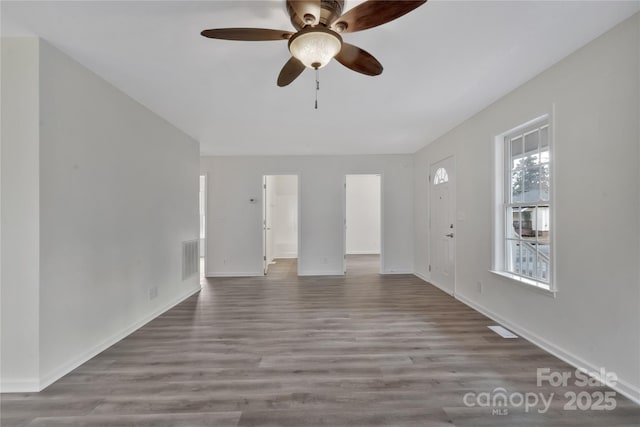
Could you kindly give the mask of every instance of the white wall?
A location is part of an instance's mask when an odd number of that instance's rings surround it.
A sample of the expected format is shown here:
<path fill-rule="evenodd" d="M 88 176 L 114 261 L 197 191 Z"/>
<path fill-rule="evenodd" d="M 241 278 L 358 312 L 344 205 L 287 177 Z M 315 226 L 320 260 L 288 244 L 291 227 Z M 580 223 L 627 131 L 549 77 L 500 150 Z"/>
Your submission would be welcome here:
<path fill-rule="evenodd" d="M 380 175 L 347 175 L 346 180 L 346 209 L 347 231 L 346 254 L 380 254 L 380 243 L 381 208 Z"/>
<path fill-rule="evenodd" d="M 640 288 L 639 255 L 640 229 L 638 220 L 640 187 L 639 162 L 640 77 L 639 62 L 640 17 L 636 15 L 474 116 L 415 155 L 415 272 L 428 279 L 428 234 L 427 177 L 430 164 L 453 154 L 457 163 L 457 209 L 456 296 L 498 319 L 572 363 L 592 369 L 602 367 L 616 372 L 621 379 L 620 388 L 640 400 Z M 492 160 L 494 136 L 554 109 L 555 213 L 557 298 L 538 293 L 490 273 L 493 175 Z M 477 281 L 482 283 L 482 293 L 478 292 Z"/>
<path fill-rule="evenodd" d="M 293 175 L 278 175 L 273 177 L 273 202 L 271 212 L 272 216 L 273 258 L 297 258 L 298 234 L 298 189 L 297 176 Z"/>
<path fill-rule="evenodd" d="M 40 224 L 35 239 L 40 249 L 21 256 L 19 262 L 40 274 L 34 303 L 23 308 L 36 308 L 34 318 L 37 325 L 33 335 L 38 342 L 38 388 L 45 386 L 128 334 L 169 307 L 200 289 L 197 274 L 183 282 L 181 275 L 181 241 L 198 239 L 198 143 L 53 47 L 41 41 L 39 53 L 39 90 L 40 134 L 36 153 L 29 153 L 30 170 L 40 182 L 29 186 L 28 192 L 37 191 L 39 207 L 30 204 L 28 212 Z M 24 334 L 24 325 L 17 322 L 5 323 L 3 316 L 3 348 L 7 345 L 4 330 Z M 2 282 L 3 296 L 24 285 L 10 277 Z M 7 380 L 17 375 L 13 368 L 3 365 L 3 385 L 8 368 Z M 5 109 L 3 92 L 3 111 L 17 112 L 15 101 Z M 159 295 L 152 299 L 149 292 L 155 286 Z M 3 166 L 3 183 L 19 176 L 7 177 Z M 18 354 L 27 348 L 13 348 Z"/>
<path fill-rule="evenodd" d="M 300 189 L 300 220 L 299 274 L 342 274 L 344 246 L 344 178 L 346 174 L 381 174 L 384 194 L 384 260 L 383 271 L 387 273 L 412 272 L 413 235 L 412 231 L 413 217 L 412 194 L 413 182 L 412 159 L 410 155 L 383 155 L 379 156 L 341 156 L 201 157 L 201 171 L 209 176 L 208 205 L 208 276 L 262 275 L 262 203 L 251 204 L 249 198 L 261 198 L 262 175 L 298 174 Z"/>
<path fill-rule="evenodd" d="M 197 275 L 182 282 L 181 242 L 198 238 L 199 147 L 196 142 L 51 46 L 42 42 L 41 53 L 41 228 L 41 370 L 43 378 L 54 375 L 69 363 L 162 308 L 175 303 L 199 288 Z M 157 286 L 158 297 L 150 301 L 149 291 Z"/>
<path fill-rule="evenodd" d="M 2 384 L 2 391 L 37 387 L 39 374 L 38 359 L 38 348 L 39 250 L 39 125 L 39 90 L 38 77 L 39 47 L 37 39 L 29 38 L 3 39 L 1 49 L 2 54 L 1 83 L 1 195 L 1 285 L 0 289 L 1 307 L 1 347 L 0 360 Z"/>

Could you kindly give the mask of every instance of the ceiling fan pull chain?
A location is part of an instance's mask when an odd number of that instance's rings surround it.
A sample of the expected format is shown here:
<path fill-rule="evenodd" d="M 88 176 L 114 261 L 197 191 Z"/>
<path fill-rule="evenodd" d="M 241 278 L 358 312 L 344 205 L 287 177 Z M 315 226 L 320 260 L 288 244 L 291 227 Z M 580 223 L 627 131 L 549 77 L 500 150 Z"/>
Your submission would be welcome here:
<path fill-rule="evenodd" d="M 320 69 L 316 68 L 316 90 L 315 105 L 315 109 L 318 109 L 318 93 L 320 88 L 319 75 L 319 70 Z"/>

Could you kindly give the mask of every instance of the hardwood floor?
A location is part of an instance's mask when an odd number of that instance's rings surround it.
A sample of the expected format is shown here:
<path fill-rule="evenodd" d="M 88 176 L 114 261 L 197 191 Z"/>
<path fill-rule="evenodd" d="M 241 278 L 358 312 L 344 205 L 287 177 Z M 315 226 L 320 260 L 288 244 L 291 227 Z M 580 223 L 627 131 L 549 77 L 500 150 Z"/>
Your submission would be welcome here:
<path fill-rule="evenodd" d="M 522 339 L 503 339 L 487 328 L 493 322 L 412 275 L 380 276 L 378 257 L 358 256 L 349 260 L 347 277 L 296 277 L 294 260 L 278 260 L 267 277 L 209 279 L 200 294 L 195 295 L 56 382 L 41 393 L 1 395 L 1 426 L 453 426 L 639 426 L 640 407 L 617 394 L 615 411 L 563 410 L 566 392 L 605 392 L 606 387 L 536 387 L 536 368 L 549 368 L 553 371 L 574 372 L 571 367 Z M 496 409 L 508 410 L 508 415 L 492 415 L 492 407 L 467 407 L 464 402 L 466 393 L 492 393 L 499 386 L 509 393 L 555 394 L 549 409 L 541 414 L 542 403 L 527 411 L 517 404 Z M 471 394 L 466 401 L 476 402 Z"/>

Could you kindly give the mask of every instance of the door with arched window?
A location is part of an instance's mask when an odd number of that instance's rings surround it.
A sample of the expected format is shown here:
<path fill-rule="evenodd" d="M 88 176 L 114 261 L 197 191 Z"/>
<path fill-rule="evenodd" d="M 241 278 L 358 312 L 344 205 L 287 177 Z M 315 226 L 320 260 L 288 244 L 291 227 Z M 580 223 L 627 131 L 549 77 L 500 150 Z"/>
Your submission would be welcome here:
<path fill-rule="evenodd" d="M 429 266 L 431 274 L 431 282 L 446 292 L 454 295 L 455 273 L 455 166 L 453 157 L 449 157 L 431 165 L 430 176 L 430 258 Z"/>

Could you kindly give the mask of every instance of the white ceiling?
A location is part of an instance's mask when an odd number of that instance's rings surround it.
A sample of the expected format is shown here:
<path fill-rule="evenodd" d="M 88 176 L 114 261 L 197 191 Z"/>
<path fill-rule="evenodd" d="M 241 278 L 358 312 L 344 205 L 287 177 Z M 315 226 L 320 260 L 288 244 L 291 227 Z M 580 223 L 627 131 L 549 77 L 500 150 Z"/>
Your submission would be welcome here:
<path fill-rule="evenodd" d="M 373 78 L 352 72 L 334 61 L 320 72 L 319 110 L 314 110 L 315 73 L 309 69 L 287 88 L 276 87 L 276 78 L 289 55 L 286 42 L 238 42 L 207 39 L 198 35 L 202 29 L 225 27 L 259 27 L 292 30 L 283 1 L 234 1 L 93 1 L 1 2 L 2 36 L 37 35 L 56 46 L 170 122 L 201 142 L 201 153 L 218 155 L 273 154 L 361 154 L 412 153 L 639 10 L 640 1 L 606 2 L 584 1 L 432 1 L 394 22 L 362 32 L 344 35 L 345 41 L 360 46 L 378 58 L 385 68 L 383 75 Z M 346 0 L 345 11 L 362 2 Z"/>

